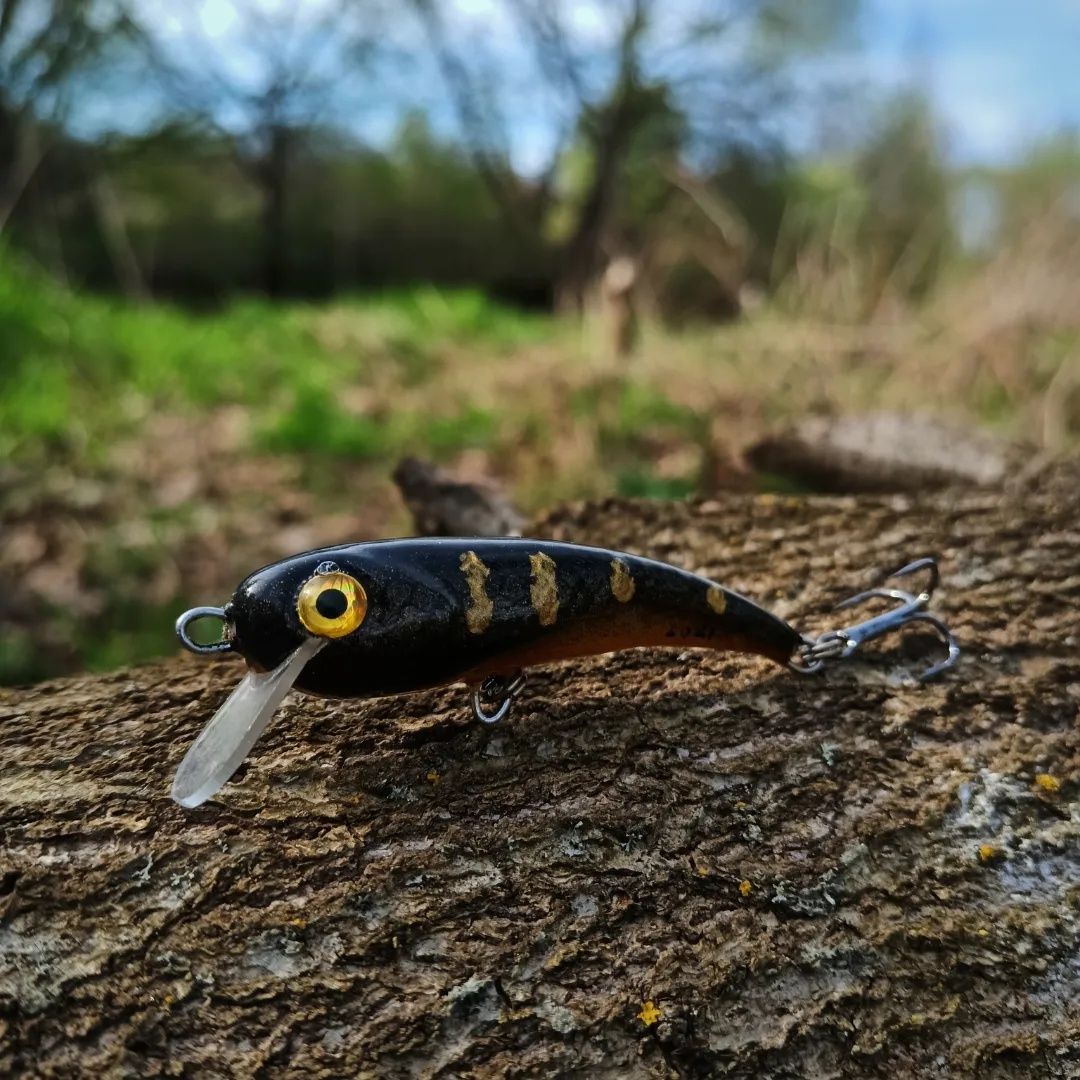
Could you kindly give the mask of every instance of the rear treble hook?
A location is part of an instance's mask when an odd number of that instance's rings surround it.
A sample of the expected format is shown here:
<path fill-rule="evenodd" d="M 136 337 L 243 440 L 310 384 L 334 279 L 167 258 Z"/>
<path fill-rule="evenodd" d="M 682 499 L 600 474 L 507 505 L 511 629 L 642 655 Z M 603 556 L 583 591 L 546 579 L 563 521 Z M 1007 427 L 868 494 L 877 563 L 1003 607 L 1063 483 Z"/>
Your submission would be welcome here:
<path fill-rule="evenodd" d="M 925 588 L 916 595 L 901 589 L 879 587 L 861 592 L 837 604 L 834 610 L 848 609 L 872 598 L 896 600 L 902 602 L 897 607 L 849 627 L 824 633 L 816 638 L 806 637 L 795 658 L 789 661 L 789 667 L 798 673 L 807 674 L 819 671 L 831 662 L 850 658 L 864 643 L 914 623 L 925 623 L 934 629 L 947 649 L 947 656 L 917 677 L 922 683 L 955 666 L 961 651 L 951 631 L 942 621 L 926 611 L 940 578 L 936 560 L 930 556 L 910 563 L 887 576 L 886 581 L 927 570 L 929 575 Z"/>

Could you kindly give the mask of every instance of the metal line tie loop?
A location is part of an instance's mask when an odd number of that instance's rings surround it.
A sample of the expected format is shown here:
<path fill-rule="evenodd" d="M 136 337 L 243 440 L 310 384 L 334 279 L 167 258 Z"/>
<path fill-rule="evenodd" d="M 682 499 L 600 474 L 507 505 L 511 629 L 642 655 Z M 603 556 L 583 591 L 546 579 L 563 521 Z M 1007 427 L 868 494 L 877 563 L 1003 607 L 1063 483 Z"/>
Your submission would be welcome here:
<path fill-rule="evenodd" d="M 218 618 L 227 628 L 228 624 L 228 616 L 223 608 L 206 606 L 193 608 L 183 613 L 176 621 L 175 630 L 180 643 L 189 651 L 198 655 L 209 655 L 228 652 L 234 648 L 230 639 L 224 638 L 212 643 L 198 643 L 190 635 L 189 627 L 192 623 L 205 618 Z"/>

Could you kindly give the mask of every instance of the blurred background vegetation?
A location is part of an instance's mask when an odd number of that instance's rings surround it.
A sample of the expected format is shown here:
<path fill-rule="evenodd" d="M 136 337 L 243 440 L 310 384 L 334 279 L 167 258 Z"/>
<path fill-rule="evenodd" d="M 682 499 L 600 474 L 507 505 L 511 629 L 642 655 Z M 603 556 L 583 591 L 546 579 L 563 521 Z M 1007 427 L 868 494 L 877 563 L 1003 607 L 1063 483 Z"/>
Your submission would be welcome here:
<path fill-rule="evenodd" d="M 255 565 L 316 544 L 408 532 L 410 523 L 388 480 L 396 460 L 412 452 L 503 483 L 529 512 L 561 499 L 617 494 L 673 497 L 776 485 L 741 468 L 739 452 L 754 436 L 810 411 L 835 415 L 878 409 L 933 413 L 1016 440 L 1036 452 L 1070 452 L 1080 434 L 1080 140 L 1063 124 L 992 160 L 955 152 L 931 91 L 932 61 L 916 33 L 904 48 L 906 71 L 885 85 L 868 76 L 861 38 L 868 4 L 785 0 L 572 3 L 555 0 L 215 0 L 163 6 L 136 0 L 0 0 L 0 682 L 24 681 L 87 667 L 102 669 L 172 650 L 171 621 L 185 605 L 219 601 Z"/>

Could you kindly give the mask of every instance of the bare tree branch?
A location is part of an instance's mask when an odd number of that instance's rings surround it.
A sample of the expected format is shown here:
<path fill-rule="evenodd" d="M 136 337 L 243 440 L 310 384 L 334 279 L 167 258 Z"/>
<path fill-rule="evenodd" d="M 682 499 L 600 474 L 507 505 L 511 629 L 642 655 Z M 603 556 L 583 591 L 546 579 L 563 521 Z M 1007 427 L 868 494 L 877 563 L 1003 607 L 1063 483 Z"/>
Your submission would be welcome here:
<path fill-rule="evenodd" d="M 465 64 L 450 45 L 445 23 L 436 0 L 412 0 L 413 6 L 424 28 L 428 41 L 453 100 L 470 159 L 509 226 L 519 232 L 524 226 L 521 203 L 511 182 L 512 170 L 505 156 L 494 154 L 490 147 L 490 138 L 496 126 L 490 113 L 482 108 L 483 96 Z"/>
<path fill-rule="evenodd" d="M 272 295 L 282 292 L 287 275 L 286 219 L 290 168 L 299 131 L 341 106 L 346 72 L 333 51 L 344 51 L 341 20 L 348 5 L 342 0 L 327 4 L 313 18 L 301 19 L 299 6 L 271 10 L 256 0 L 232 0 L 244 30 L 239 39 L 253 69 L 247 72 L 228 50 L 209 39 L 190 8 L 179 13 L 186 21 L 185 39 L 195 58 L 178 54 L 150 35 L 147 42 L 147 54 L 171 105 L 219 134 L 228 146 L 238 167 L 259 190 L 262 207 L 264 288 Z"/>
<path fill-rule="evenodd" d="M 124 0 L 52 0 L 48 3 L 28 5 L 21 0 L 0 0 L 0 126 L 7 124 L 13 148 L 9 159 L 0 164 L 0 233 L 4 228 L 49 150 L 50 138 L 42 128 L 43 123 L 59 130 L 73 102 L 72 85 L 77 76 L 85 74 L 110 46 L 135 36 L 135 24 Z"/>

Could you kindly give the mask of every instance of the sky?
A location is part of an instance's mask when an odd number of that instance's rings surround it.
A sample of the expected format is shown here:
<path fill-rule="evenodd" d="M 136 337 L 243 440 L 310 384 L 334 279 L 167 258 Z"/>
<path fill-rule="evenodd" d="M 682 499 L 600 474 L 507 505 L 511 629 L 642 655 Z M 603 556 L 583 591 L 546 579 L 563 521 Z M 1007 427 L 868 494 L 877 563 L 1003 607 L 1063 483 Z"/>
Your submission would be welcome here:
<path fill-rule="evenodd" d="M 867 55 L 862 61 L 853 56 L 852 63 L 866 65 L 869 75 L 884 85 L 898 85 L 914 77 L 930 94 L 944 123 L 951 155 L 963 163 L 1000 163 L 1022 153 L 1031 143 L 1066 128 L 1080 131 L 1080 0 L 871 0 L 862 19 Z"/>
<path fill-rule="evenodd" d="M 1032 145 L 1064 129 L 1080 130 L 1080 0 L 862 0 L 859 17 L 847 41 L 820 55 L 801 61 L 793 71 L 797 107 L 784 115 L 782 136 L 799 149 L 810 150 L 819 135 L 831 85 L 854 84 L 865 89 L 866 103 L 895 90 L 912 86 L 930 97 L 941 122 L 946 154 L 956 165 L 1002 164 L 1021 156 Z M 363 104 L 352 111 L 350 125 L 357 134 L 376 143 L 386 140 L 398 123 L 403 102 L 425 107 L 437 129 L 452 130 L 457 120 L 440 79 L 429 60 L 404 61 L 381 74 L 376 95 L 366 90 Z M 146 15 L 177 48 L 183 48 L 194 18 L 225 60 L 242 71 L 254 62 L 244 47 L 232 0 L 191 0 L 176 8 L 144 0 Z M 456 38 L 467 56 L 471 45 L 513 58 L 509 67 L 528 65 L 519 27 L 508 18 L 501 0 L 454 0 Z M 551 101 L 529 83 L 505 109 L 513 118 L 512 159 L 526 173 L 541 169 L 557 136 Z M 567 0 L 577 40 L 601 42 L 606 32 L 605 6 L 614 0 Z M 404 51 L 418 53 L 422 35 L 410 21 L 405 0 L 400 0 L 385 35 Z M 270 10 L 291 9 L 316 22 L 334 0 L 254 0 L 254 6 Z M 709 0 L 663 0 L 657 11 L 686 23 L 685 13 L 709 11 Z M 183 19 L 167 13 L 184 11 Z"/>

